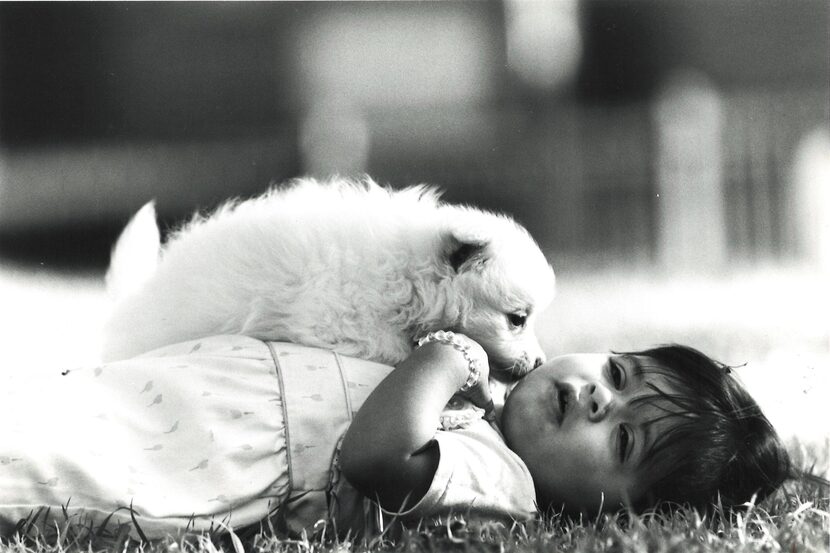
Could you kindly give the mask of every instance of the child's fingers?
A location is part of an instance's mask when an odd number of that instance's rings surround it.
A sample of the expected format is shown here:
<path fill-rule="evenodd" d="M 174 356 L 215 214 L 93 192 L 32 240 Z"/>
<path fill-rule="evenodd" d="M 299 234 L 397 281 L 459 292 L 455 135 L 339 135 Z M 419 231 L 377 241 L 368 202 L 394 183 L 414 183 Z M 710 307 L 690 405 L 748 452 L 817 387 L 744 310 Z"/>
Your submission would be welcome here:
<path fill-rule="evenodd" d="M 486 410 L 484 412 L 494 412 L 495 410 L 494 404 L 489 384 L 489 379 L 482 376 L 476 386 L 463 394 L 466 397 L 475 405 Z"/>
<path fill-rule="evenodd" d="M 490 423 L 497 423 L 495 407 L 493 400 L 491 399 L 486 407 L 484 407 L 485 411 L 483 418 Z"/>

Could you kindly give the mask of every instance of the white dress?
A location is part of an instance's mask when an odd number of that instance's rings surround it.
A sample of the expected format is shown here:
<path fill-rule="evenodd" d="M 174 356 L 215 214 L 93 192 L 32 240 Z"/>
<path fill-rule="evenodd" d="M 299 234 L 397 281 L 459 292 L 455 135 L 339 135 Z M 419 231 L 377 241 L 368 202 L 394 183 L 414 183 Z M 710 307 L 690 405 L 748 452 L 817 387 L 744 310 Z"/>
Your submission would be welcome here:
<path fill-rule="evenodd" d="M 46 534 L 64 525 L 66 520 L 115 533 L 125 528 L 138 538 L 135 524 L 150 539 L 187 530 L 238 528 L 268 520 L 278 529 L 289 532 L 313 528 L 317 521 L 331 518 L 341 521 L 343 531 L 365 529 L 371 504 L 338 475 L 336 449 L 356 410 L 393 367 L 340 356 L 330 351 L 283 343 L 268 343 L 241 336 L 219 336 L 166 347 L 126 361 L 45 375 L 17 375 L 0 392 L 0 534 L 7 537 L 22 519 Z M 496 432 L 480 419 L 465 422 L 463 429 L 435 432 L 442 455 L 432 488 L 407 516 L 428 516 L 477 506 L 523 519 L 534 511 L 533 486 L 524 464 L 500 442 Z"/>

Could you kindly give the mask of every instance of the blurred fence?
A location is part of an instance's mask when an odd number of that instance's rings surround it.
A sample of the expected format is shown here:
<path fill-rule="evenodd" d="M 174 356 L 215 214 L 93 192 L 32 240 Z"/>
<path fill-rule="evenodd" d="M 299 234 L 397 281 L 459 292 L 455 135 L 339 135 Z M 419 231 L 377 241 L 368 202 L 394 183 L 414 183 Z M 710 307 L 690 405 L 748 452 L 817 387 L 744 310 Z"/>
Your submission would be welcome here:
<path fill-rule="evenodd" d="M 660 129 L 650 102 L 605 107 L 563 102 L 535 107 L 533 118 L 517 107 L 500 111 L 467 108 L 427 114 L 417 111 L 367 117 L 370 145 L 366 171 L 379 180 L 397 186 L 427 181 L 444 187 L 448 200 L 470 202 L 515 214 L 549 250 L 585 253 L 643 262 L 657 261 L 660 247 Z M 256 194 L 270 184 L 304 172 L 298 162 L 299 136 L 290 132 L 277 135 L 219 140 L 67 144 L 4 151 L 0 160 L 0 230 L 122 219 L 149 198 L 157 198 L 164 214 L 171 218 L 182 216 L 195 208 L 209 206 L 228 196 Z M 823 90 L 804 90 L 783 92 L 750 90 L 714 95 L 722 107 L 717 158 L 707 162 L 720 165 L 712 192 L 721 200 L 722 223 L 717 213 L 708 224 L 724 238 L 724 254 L 729 261 L 754 262 L 767 259 L 795 260 L 806 252 L 799 240 L 798 182 L 793 178 L 799 144 L 816 128 L 827 128 L 827 96 Z M 691 168 L 690 184 L 700 183 L 713 168 L 704 164 Z M 693 189 L 684 206 L 705 208 L 699 192 Z M 698 227 L 688 248 L 699 250 L 705 229 Z M 693 142 L 678 154 L 692 159 L 700 155 Z M 692 224 L 705 224 L 707 219 L 693 216 Z M 683 124 L 675 117 L 668 124 Z M 679 225 L 675 217 L 667 226 Z"/>
<path fill-rule="evenodd" d="M 801 187 L 809 185 L 796 178 L 799 149 L 817 129 L 830 133 L 830 98 L 825 89 L 787 90 L 739 90 L 725 96 L 726 120 L 723 144 L 725 149 L 725 177 L 724 187 L 730 242 L 735 253 L 743 257 L 761 258 L 767 255 L 777 256 L 802 255 L 805 246 L 799 239 L 798 218 L 802 215 L 797 205 Z M 824 153 L 824 159 L 805 160 L 804 163 L 827 163 L 826 158 L 830 153 Z M 828 187 L 830 180 L 819 184 Z M 821 201 L 817 196 L 812 201 Z"/>

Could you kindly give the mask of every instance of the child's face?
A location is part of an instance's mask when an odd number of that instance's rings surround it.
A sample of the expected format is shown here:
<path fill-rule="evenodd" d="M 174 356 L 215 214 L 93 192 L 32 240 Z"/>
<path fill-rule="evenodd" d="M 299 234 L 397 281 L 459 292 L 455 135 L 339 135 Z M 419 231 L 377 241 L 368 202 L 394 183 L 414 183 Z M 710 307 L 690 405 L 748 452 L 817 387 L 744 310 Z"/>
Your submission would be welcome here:
<path fill-rule="evenodd" d="M 625 500 L 636 501 L 645 490 L 639 489 L 637 467 L 657 433 L 665 429 L 668 423 L 663 421 L 645 426 L 666 413 L 650 402 L 630 403 L 636 397 L 655 393 L 645 385 L 650 382 L 669 394 L 677 392 L 665 376 L 652 370 L 642 374 L 637 368 L 644 364 L 656 365 L 645 358 L 604 354 L 575 354 L 555 358 L 531 372 L 518 383 L 506 400 L 502 418 L 502 427 L 508 446 L 522 458 L 533 477 L 541 502 L 570 510 L 598 511 L 603 500 L 606 507 L 617 508 Z"/>

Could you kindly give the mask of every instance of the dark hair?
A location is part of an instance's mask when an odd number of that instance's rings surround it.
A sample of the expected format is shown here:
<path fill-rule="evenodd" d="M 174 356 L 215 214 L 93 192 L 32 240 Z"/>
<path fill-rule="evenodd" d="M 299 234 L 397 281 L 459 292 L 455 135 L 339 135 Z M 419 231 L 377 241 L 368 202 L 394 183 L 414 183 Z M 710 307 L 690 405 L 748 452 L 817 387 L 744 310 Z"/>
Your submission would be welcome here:
<path fill-rule="evenodd" d="M 755 401 L 731 373 L 732 368 L 717 361 L 692 348 L 679 345 L 668 345 L 626 354 L 648 358 L 656 363 L 654 367 L 642 366 L 643 371 L 664 374 L 677 392 L 670 394 L 649 383 L 654 393 L 638 400 L 659 404 L 666 414 L 662 419 L 669 419 L 668 428 L 656 438 L 642 459 L 639 469 L 645 494 L 633 502 L 632 507 L 639 512 L 673 504 L 687 505 L 706 513 L 719 506 L 728 511 L 738 510 L 753 498 L 758 502 L 765 498 L 792 474 L 790 458 L 776 432 Z"/>

